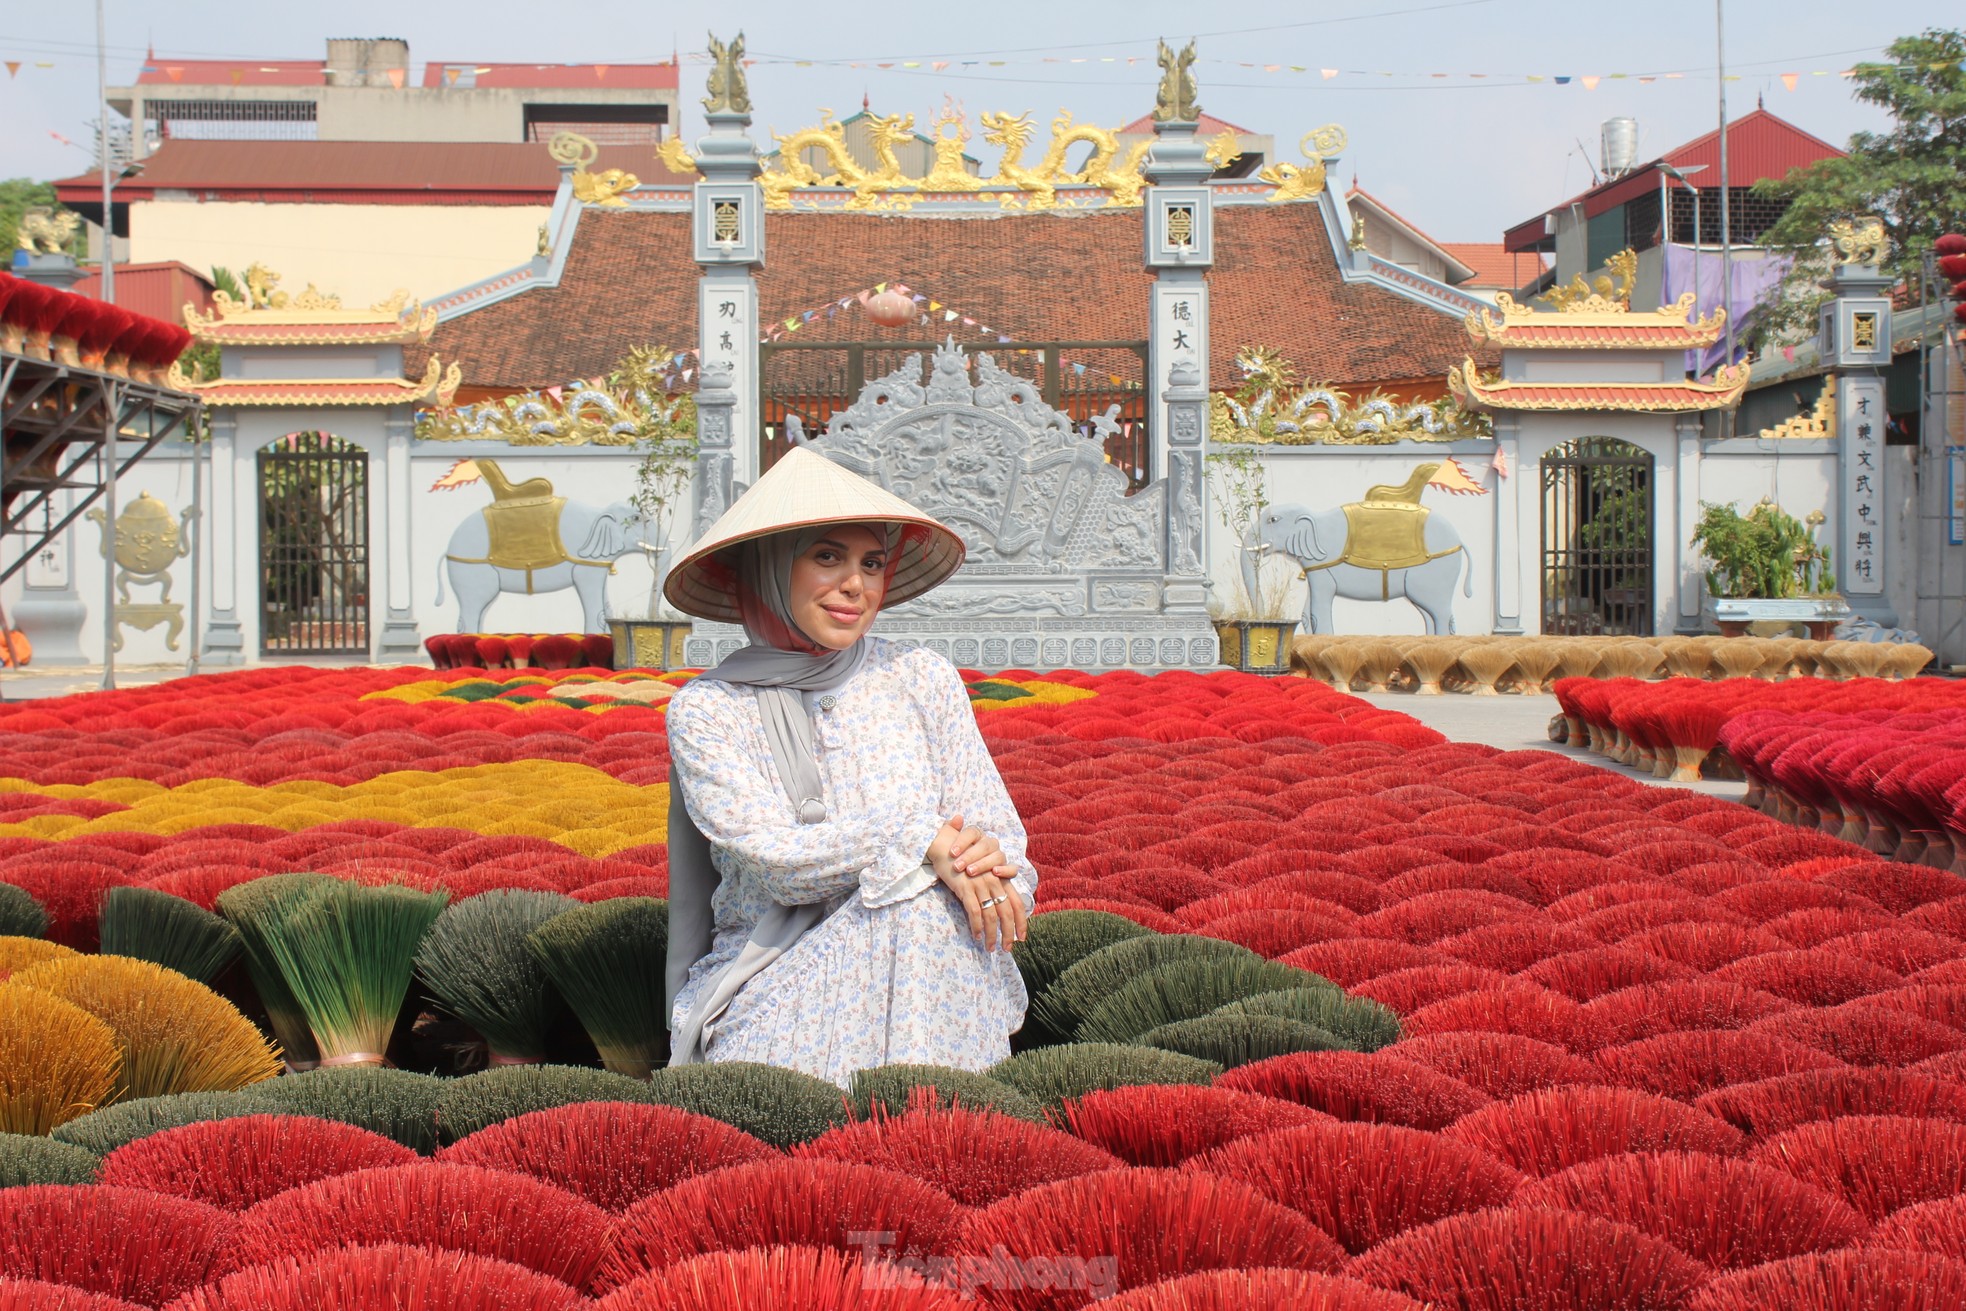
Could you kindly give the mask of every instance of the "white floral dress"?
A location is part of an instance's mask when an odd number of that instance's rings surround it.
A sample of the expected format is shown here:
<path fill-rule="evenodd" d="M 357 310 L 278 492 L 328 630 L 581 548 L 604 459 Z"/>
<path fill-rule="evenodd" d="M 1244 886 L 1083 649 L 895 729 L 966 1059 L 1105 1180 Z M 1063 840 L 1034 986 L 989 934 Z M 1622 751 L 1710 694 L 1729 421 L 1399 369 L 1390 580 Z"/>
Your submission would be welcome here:
<path fill-rule="evenodd" d="M 1026 857 L 1024 830 L 979 733 L 966 691 L 954 666 L 933 652 L 876 639 L 862 668 L 827 700 L 809 693 L 827 821 L 800 825 L 773 766 L 753 688 L 700 678 L 682 687 L 668 704 L 669 745 L 687 809 L 708 842 L 721 881 L 712 899 L 714 934 L 711 952 L 692 967 L 670 1017 L 678 1025 L 708 978 L 736 955 L 770 905 L 825 902 L 830 912 L 786 953 L 744 984 L 705 1038 L 710 1061 L 755 1061 L 790 1067 L 845 1086 L 856 1070 L 891 1063 L 930 1063 L 978 1071 L 1009 1055 L 1009 1035 L 1022 1026 L 1029 998 L 1008 951 L 987 952 L 971 935 L 961 904 L 922 861 L 943 820 L 955 814 L 1000 840 L 1028 910 L 1033 908 L 1036 876 Z"/>

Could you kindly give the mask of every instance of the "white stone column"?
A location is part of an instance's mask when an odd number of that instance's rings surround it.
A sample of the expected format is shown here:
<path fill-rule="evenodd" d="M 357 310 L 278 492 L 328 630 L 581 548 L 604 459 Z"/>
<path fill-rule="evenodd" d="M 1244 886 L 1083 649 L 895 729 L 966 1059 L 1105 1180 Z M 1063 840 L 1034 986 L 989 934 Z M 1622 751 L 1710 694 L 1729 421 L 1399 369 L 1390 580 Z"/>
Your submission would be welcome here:
<path fill-rule="evenodd" d="M 254 484 L 249 472 L 242 478 L 239 466 L 241 460 L 251 461 L 254 453 L 238 451 L 238 415 L 232 410 L 213 410 L 211 421 L 210 477 L 211 481 L 210 514 L 204 529 L 210 531 L 204 558 L 210 573 L 210 611 L 202 646 L 201 665 L 228 666 L 243 664 L 246 659 L 244 630 L 239 613 L 241 557 L 249 560 L 257 551 L 258 507 L 256 494 L 242 510 L 238 497 L 241 484 L 250 489 Z"/>
<path fill-rule="evenodd" d="M 413 535 L 410 529 L 412 412 L 406 408 L 391 411 L 384 422 L 385 446 L 381 479 L 371 481 L 371 488 L 381 491 L 381 513 L 375 517 L 385 526 L 380 544 L 386 573 L 382 590 L 381 623 L 378 639 L 372 644 L 378 663 L 419 663 L 423 657 L 422 641 L 414 613 L 413 584 Z M 376 596 L 371 596 L 371 616 L 377 614 Z"/>
<path fill-rule="evenodd" d="M 1521 447 L 1518 415 L 1505 412 L 1493 415 L 1496 461 L 1509 472 L 1496 480 L 1493 509 L 1494 518 L 1493 553 L 1494 612 L 1491 631 L 1497 635 L 1519 636 L 1525 631 L 1522 619 L 1522 483 L 1529 478 L 1532 497 L 1537 491 L 1534 480 L 1539 471 L 1533 468 L 1525 469 L 1520 458 Z"/>
<path fill-rule="evenodd" d="M 1674 521 L 1663 525 L 1665 541 L 1655 545 L 1655 557 L 1672 561 L 1676 576 L 1677 608 L 1676 633 L 1695 636 L 1704 630 L 1704 574 L 1689 540 L 1698 519 L 1702 479 L 1702 414 L 1683 414 L 1676 420 L 1677 458 L 1675 466 L 1677 487 Z"/>

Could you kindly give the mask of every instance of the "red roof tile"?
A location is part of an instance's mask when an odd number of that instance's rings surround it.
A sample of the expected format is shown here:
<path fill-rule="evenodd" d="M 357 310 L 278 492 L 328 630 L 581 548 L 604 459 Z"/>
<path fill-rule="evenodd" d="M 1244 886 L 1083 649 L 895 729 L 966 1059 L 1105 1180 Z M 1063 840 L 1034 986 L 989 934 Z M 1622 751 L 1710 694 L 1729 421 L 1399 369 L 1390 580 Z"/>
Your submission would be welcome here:
<path fill-rule="evenodd" d="M 143 171 L 117 185 L 117 202 L 150 200 L 160 190 L 191 191 L 203 199 L 322 203 L 493 204 L 549 204 L 561 177 L 544 143 L 175 140 L 168 141 L 144 161 Z M 671 174 L 646 146 L 603 147 L 594 169 L 625 168 L 649 185 L 689 185 L 694 179 Z M 56 182 L 58 198 L 71 205 L 100 204 L 100 181 L 91 173 Z"/>
<path fill-rule="evenodd" d="M 1494 411 L 1547 411 L 1598 410 L 1677 413 L 1729 408 L 1737 404 L 1746 385 L 1747 369 L 1723 370 L 1710 379 L 1661 382 L 1619 382 L 1492 380 L 1478 378 L 1472 362 L 1457 368 L 1449 377 L 1449 389 L 1467 408 Z"/>
<path fill-rule="evenodd" d="M 1548 267 L 1548 261 L 1536 252 L 1512 253 L 1501 242 L 1441 242 L 1442 248 L 1463 264 L 1475 270 L 1474 276 L 1457 285 L 1464 289 L 1491 289 L 1514 290 L 1536 281 Z"/>
<path fill-rule="evenodd" d="M 782 320 L 886 281 L 896 281 L 1021 341 L 1144 339 L 1151 277 L 1142 265 L 1141 209 L 939 220 L 831 212 L 767 214 L 767 262 L 759 277 L 762 322 Z M 1275 346 L 1316 380 L 1354 388 L 1441 379 L 1468 351 L 1462 320 L 1371 284 L 1342 282 L 1317 205 L 1223 206 L 1215 211 L 1216 264 L 1210 275 L 1212 387 L 1235 386 L 1234 352 L 1246 344 Z M 699 270 L 692 260 L 687 213 L 586 210 L 559 287 L 533 289 L 440 324 L 428 349 L 463 366 L 467 386 L 530 388 L 601 374 L 638 345 L 695 343 Z M 947 331 L 941 324 L 883 334 L 855 312 L 805 330 L 832 340 L 910 340 Z"/>
<path fill-rule="evenodd" d="M 1253 130 L 1233 124 L 1204 112 L 1198 116 L 1197 138 L 1211 138 L 1226 130 L 1242 135 L 1253 135 Z M 1153 132 L 1153 116 L 1149 113 L 1118 129 L 1117 134 L 1149 134 Z"/>

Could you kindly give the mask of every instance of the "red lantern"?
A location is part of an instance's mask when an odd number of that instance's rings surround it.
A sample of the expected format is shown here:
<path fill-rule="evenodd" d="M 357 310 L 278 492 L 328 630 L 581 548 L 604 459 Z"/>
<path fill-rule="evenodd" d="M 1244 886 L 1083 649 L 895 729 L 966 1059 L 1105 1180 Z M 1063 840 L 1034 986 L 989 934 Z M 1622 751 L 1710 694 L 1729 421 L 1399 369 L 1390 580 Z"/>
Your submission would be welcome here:
<path fill-rule="evenodd" d="M 913 322 L 918 315 L 912 299 L 896 290 L 890 289 L 868 299 L 865 303 L 866 311 L 876 324 L 890 328 L 902 326 Z"/>
<path fill-rule="evenodd" d="M 1941 236 L 1936 240 L 1934 248 L 1936 253 L 1941 256 L 1966 254 L 1966 234 L 1950 233 Z"/>
<path fill-rule="evenodd" d="M 1952 254 L 1941 256 L 1937 261 L 1937 267 L 1940 273 L 1950 281 L 1959 281 L 1966 280 L 1966 254 Z"/>

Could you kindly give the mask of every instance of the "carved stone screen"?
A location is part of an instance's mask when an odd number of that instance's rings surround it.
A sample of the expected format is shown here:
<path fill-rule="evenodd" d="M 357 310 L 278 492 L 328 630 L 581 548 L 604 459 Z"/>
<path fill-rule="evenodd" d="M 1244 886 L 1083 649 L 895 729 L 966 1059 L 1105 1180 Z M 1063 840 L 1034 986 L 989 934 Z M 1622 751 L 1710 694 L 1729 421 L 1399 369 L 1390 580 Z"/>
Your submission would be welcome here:
<path fill-rule="evenodd" d="M 1169 480 L 1161 477 L 1129 497 L 1127 477 L 1106 459 L 1101 432 L 1084 436 L 1067 416 L 1043 402 L 1038 385 L 1003 369 L 986 352 L 969 357 L 951 341 L 936 350 L 925 368 L 920 354 L 909 355 L 894 372 L 869 382 L 854 405 L 836 415 L 810 448 L 897 494 L 959 532 L 969 552 L 957 576 L 932 593 L 882 614 L 874 631 L 887 637 L 926 645 L 965 667 L 1197 667 L 1216 663 L 1216 638 L 1201 606 L 1169 608 L 1163 595 L 1172 575 L 1198 570 L 1201 506 L 1187 490 L 1177 497 L 1174 532 L 1168 526 Z M 691 663 L 708 663 L 743 645 L 742 633 L 730 626 L 699 624 L 688 646 Z"/>

